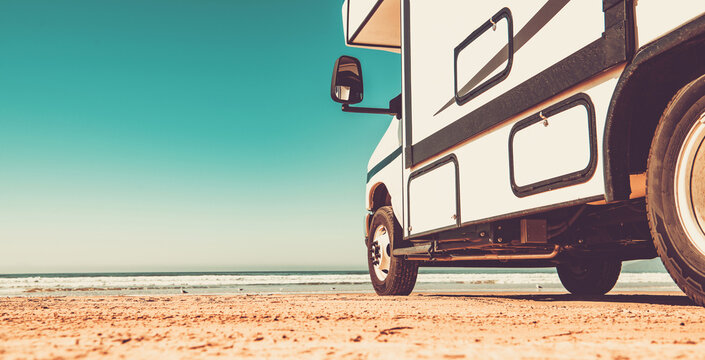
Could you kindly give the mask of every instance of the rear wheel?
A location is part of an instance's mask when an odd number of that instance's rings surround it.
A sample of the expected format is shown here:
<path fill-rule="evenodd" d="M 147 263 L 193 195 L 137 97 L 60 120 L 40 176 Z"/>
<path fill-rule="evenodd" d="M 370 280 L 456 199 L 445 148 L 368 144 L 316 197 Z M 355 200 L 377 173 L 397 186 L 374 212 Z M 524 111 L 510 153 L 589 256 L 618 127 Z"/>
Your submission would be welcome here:
<path fill-rule="evenodd" d="M 608 259 L 594 259 L 590 260 L 557 265 L 557 270 L 560 280 L 563 285 L 570 293 L 578 295 L 604 295 L 612 289 L 618 280 L 621 270 L 621 261 Z"/>
<path fill-rule="evenodd" d="M 651 232 L 659 255 L 668 271 L 676 283 L 692 300 L 701 305 L 705 304 L 705 77 L 704 75 L 680 89 L 665 109 L 656 130 L 650 151 L 647 168 L 647 208 Z"/>
<path fill-rule="evenodd" d="M 373 216 L 370 226 L 367 245 L 368 251 L 368 266 L 372 284 L 378 295 L 409 295 L 414 288 L 418 271 L 418 263 L 391 256 L 393 244 L 400 244 L 403 239 L 402 231 L 400 226 L 394 217 L 391 206 L 386 206 L 378 209 Z"/>

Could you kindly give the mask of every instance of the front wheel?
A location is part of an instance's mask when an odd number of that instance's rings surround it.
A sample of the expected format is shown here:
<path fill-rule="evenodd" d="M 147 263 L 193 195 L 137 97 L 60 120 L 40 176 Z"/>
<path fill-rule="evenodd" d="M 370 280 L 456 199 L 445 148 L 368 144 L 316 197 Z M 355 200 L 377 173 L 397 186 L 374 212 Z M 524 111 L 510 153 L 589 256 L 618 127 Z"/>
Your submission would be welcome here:
<path fill-rule="evenodd" d="M 705 76 L 702 76 L 679 90 L 667 106 L 658 124 L 650 150 L 647 167 L 647 209 L 650 227 L 657 251 L 666 268 L 678 286 L 697 304 L 705 305 Z"/>
<path fill-rule="evenodd" d="M 391 295 L 409 295 L 414 288 L 418 271 L 418 263 L 392 256 L 392 244 L 400 244 L 403 237 L 401 228 L 395 218 L 390 205 L 378 209 L 373 216 L 370 226 L 367 244 L 368 260 L 368 266 L 372 284 L 377 294 L 382 296 Z"/>
<path fill-rule="evenodd" d="M 621 270 L 621 261 L 608 259 L 594 259 L 586 261 L 574 262 L 557 265 L 557 271 L 560 280 L 564 287 L 571 293 L 577 295 L 604 295 L 612 289 L 618 280 Z"/>

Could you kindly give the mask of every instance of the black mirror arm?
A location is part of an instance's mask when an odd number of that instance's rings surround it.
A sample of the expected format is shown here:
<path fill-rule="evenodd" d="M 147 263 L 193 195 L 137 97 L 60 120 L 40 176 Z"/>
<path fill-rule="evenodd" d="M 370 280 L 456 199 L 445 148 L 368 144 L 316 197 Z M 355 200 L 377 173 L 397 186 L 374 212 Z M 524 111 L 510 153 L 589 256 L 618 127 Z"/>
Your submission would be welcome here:
<path fill-rule="evenodd" d="M 342 104 L 342 111 L 345 112 L 357 113 L 380 114 L 393 115 L 397 115 L 397 113 L 388 108 L 379 108 L 357 107 L 351 107 L 347 104 Z"/>
<path fill-rule="evenodd" d="M 380 114 L 391 115 L 396 116 L 397 119 L 401 119 L 401 112 L 402 98 L 400 93 L 398 96 L 389 101 L 389 108 L 379 108 L 357 107 L 351 107 L 347 104 L 342 104 L 342 111 L 347 112 L 361 113 Z"/>

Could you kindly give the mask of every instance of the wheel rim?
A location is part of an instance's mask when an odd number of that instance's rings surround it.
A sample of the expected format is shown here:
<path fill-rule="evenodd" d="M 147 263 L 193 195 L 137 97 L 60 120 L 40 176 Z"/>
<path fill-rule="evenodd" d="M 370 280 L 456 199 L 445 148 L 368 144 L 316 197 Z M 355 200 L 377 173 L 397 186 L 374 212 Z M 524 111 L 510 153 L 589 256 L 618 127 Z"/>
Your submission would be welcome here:
<path fill-rule="evenodd" d="M 384 281 L 388 275 L 391 257 L 390 254 L 390 244 L 389 233 L 384 225 L 380 225 L 375 230 L 372 241 L 369 248 L 370 256 L 376 276 L 379 280 Z"/>
<path fill-rule="evenodd" d="M 586 264 L 572 264 L 574 265 L 570 265 L 569 269 L 572 276 L 577 279 L 581 279 L 585 277 L 589 271 L 588 265 Z"/>
<path fill-rule="evenodd" d="M 705 131 L 705 113 L 703 113 L 691 128 L 680 150 L 676 166 L 675 179 L 675 197 L 678 216 L 682 226 L 691 242 L 701 253 L 705 255 Z"/>

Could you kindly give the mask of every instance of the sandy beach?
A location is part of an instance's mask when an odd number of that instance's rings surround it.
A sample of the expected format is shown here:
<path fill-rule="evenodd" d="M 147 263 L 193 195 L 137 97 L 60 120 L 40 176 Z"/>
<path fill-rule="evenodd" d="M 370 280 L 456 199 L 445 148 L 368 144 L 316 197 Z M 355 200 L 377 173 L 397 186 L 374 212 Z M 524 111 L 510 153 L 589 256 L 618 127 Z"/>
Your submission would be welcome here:
<path fill-rule="evenodd" d="M 302 358 L 387 359 L 410 358 L 439 359 L 545 359 L 627 359 L 702 358 L 705 353 L 705 309 L 694 305 L 681 293 L 619 294 L 590 299 L 561 294 L 413 294 L 408 297 L 380 297 L 371 294 L 208 296 L 202 295 L 4 298 L 0 300 L 0 359 L 38 358 L 60 359 L 83 358 Z"/>

